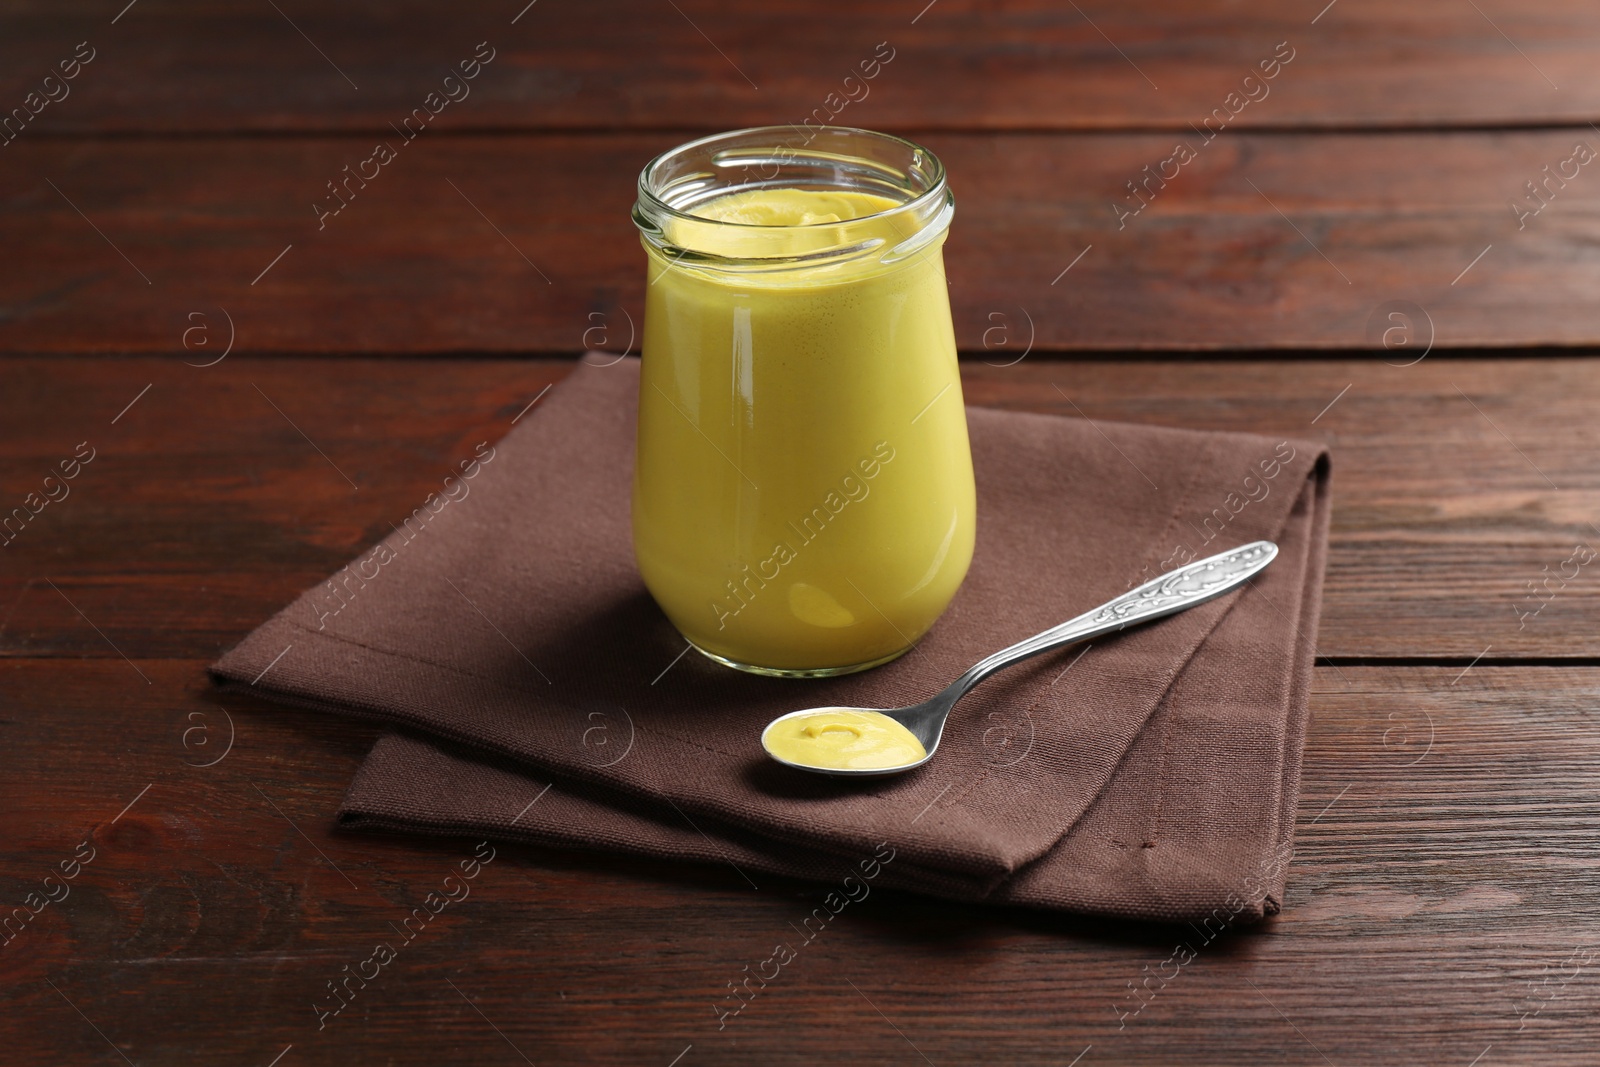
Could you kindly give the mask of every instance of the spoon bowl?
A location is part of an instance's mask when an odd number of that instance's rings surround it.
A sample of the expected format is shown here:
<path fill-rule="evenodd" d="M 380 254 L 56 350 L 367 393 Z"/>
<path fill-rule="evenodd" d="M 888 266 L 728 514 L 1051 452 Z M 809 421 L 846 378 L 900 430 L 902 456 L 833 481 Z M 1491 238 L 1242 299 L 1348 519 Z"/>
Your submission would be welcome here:
<path fill-rule="evenodd" d="M 1265 568 L 1279 552 L 1273 541 L 1257 541 L 1169 571 L 1087 612 L 1000 651 L 979 662 L 943 691 L 920 703 L 890 710 L 833 706 L 796 710 L 772 720 L 763 731 L 762 745 L 772 759 L 796 770 L 838 777 L 869 778 L 901 774 L 926 764 L 936 753 L 951 710 L 966 693 L 992 673 L 1042 653 L 1181 612 L 1227 593 Z M 906 728 L 926 750 L 921 759 L 889 767 L 850 768 L 820 767 L 788 759 L 774 752 L 768 740 L 774 728 L 787 720 L 829 712 L 848 712 L 882 715 Z"/>
<path fill-rule="evenodd" d="M 878 709 L 832 706 L 797 710 L 778 717 L 770 722 L 763 732 L 762 743 L 770 758 L 787 766 L 812 773 L 843 777 L 883 777 L 903 773 L 921 766 L 930 760 L 938 746 L 949 711 L 959 696 L 949 698 L 947 690 L 922 703 L 895 709 Z M 852 712 L 884 715 L 905 727 L 925 749 L 922 759 L 888 768 L 824 768 L 791 761 L 776 753 L 768 742 L 768 732 L 788 720 L 828 712 Z"/>

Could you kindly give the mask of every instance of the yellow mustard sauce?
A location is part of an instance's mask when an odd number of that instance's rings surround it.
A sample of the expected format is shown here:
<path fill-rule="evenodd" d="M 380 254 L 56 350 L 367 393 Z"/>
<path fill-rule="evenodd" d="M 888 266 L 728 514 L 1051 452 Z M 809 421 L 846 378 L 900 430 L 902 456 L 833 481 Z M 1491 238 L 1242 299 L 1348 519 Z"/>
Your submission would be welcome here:
<path fill-rule="evenodd" d="M 878 712 L 840 709 L 827 709 L 786 718 L 770 724 L 763 734 L 762 744 L 773 756 L 793 764 L 824 769 L 863 770 L 895 768 L 919 761 L 927 755 L 924 747 L 904 725 Z"/>
<path fill-rule="evenodd" d="M 727 660 L 772 669 L 803 670 L 872 664 L 902 652 L 941 616 L 966 574 L 974 543 L 975 500 L 957 360 L 939 248 L 890 264 L 872 257 L 754 274 L 715 272 L 670 260 L 651 247 L 632 518 L 635 553 L 644 582 L 675 626 L 697 647 Z M 761 189 L 731 194 L 693 208 L 695 217 L 717 223 L 687 236 L 697 249 L 732 256 L 800 253 L 817 240 L 814 227 L 854 222 L 887 247 L 906 239 L 909 222 L 885 211 L 897 202 L 864 192 Z"/>

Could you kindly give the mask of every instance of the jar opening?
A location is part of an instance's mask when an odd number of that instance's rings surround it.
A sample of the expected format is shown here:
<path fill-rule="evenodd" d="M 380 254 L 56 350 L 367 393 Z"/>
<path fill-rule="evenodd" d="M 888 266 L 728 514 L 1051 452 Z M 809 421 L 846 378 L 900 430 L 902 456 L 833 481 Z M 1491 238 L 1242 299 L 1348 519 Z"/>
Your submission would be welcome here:
<path fill-rule="evenodd" d="M 650 162 L 641 173 L 633 217 L 646 244 L 677 262 L 729 269 L 782 269 L 827 260 L 869 257 L 891 262 L 942 238 L 954 209 L 942 164 L 927 148 L 891 135 L 847 127 L 797 128 L 792 126 L 755 128 L 713 135 L 675 147 Z M 889 203 L 874 211 L 799 223 L 708 217 L 700 213 L 709 203 L 740 194 L 758 195 L 762 190 L 865 194 Z"/>

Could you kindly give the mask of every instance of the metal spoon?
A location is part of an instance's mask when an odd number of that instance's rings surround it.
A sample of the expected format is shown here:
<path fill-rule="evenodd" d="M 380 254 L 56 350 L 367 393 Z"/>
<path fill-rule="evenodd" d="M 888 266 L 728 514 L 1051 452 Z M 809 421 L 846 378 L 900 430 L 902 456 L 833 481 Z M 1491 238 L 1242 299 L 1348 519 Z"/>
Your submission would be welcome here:
<path fill-rule="evenodd" d="M 839 708 L 835 707 L 803 709 L 778 717 L 767 728 L 794 717 L 829 711 L 878 712 L 904 725 L 919 741 L 927 752 L 922 759 L 896 767 L 864 769 L 817 768 L 786 760 L 767 750 L 772 759 L 799 770 L 839 777 L 877 777 L 902 773 L 923 765 L 934 756 L 951 709 L 968 691 L 993 673 L 1041 653 L 1183 611 L 1222 595 L 1267 567 L 1279 550 L 1272 541 L 1258 541 L 1172 570 L 1079 616 L 997 652 L 976 664 L 946 689 L 923 703 L 896 709 Z"/>

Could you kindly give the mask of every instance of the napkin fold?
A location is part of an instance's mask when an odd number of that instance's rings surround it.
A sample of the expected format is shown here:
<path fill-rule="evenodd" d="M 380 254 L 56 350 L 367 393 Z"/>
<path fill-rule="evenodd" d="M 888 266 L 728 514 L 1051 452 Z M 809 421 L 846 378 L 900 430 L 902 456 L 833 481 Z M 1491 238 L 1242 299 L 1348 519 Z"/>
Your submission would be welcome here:
<path fill-rule="evenodd" d="M 763 872 L 834 883 L 872 867 L 874 882 L 941 896 L 1157 920 L 1253 921 L 1280 909 L 1292 838 L 1329 519 L 1327 457 L 1321 444 L 969 408 L 979 507 L 977 546 L 968 578 L 946 614 L 908 656 L 858 676 L 802 682 L 737 673 L 693 653 L 650 599 L 632 563 L 628 511 L 638 383 L 637 360 L 579 367 L 500 442 L 482 445 L 382 542 L 257 629 L 211 669 L 217 683 L 295 704 L 392 723 L 359 770 L 337 817 L 347 827 L 494 837 L 727 864 L 752 884 Z M 1265 537 L 1280 544 L 1277 560 L 1239 591 L 1171 618 L 1014 667 L 985 682 L 954 709 L 936 760 L 895 779 L 851 780 L 799 774 L 765 758 L 758 736 L 771 717 L 804 705 L 900 706 L 926 698 L 986 654 L 1075 615 L 1181 563 Z"/>

